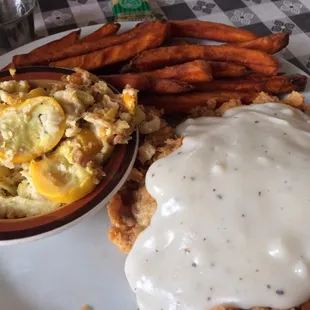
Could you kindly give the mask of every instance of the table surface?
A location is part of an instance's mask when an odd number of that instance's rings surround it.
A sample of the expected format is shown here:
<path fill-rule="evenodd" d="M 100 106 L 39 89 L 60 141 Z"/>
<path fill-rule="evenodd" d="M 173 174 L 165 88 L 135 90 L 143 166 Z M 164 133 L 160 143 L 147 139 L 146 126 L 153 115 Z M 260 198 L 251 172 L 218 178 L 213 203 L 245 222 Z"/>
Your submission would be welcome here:
<path fill-rule="evenodd" d="M 291 34 L 289 47 L 281 52 L 283 57 L 295 65 L 309 74 L 310 72 L 310 0 L 272 0 L 161 0 L 149 0 L 152 9 L 157 18 L 178 19 L 183 20 L 196 19 L 223 23 L 250 30 L 261 36 L 282 31 L 287 32 Z M 38 0 L 38 4 L 34 14 L 36 36 L 41 37 L 57 33 L 69 29 L 103 23 L 113 20 L 111 0 Z"/>

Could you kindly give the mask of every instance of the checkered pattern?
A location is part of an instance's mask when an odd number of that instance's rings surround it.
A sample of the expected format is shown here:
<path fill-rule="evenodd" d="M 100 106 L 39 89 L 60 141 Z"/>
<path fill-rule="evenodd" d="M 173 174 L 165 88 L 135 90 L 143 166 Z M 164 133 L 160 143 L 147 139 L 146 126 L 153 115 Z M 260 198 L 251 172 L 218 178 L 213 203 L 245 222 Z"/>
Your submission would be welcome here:
<path fill-rule="evenodd" d="M 150 5 L 157 18 L 178 19 L 196 19 L 210 21 L 219 22 L 247 29 L 261 36 L 282 31 L 287 32 L 291 34 L 289 47 L 282 51 L 282 56 L 295 65 L 310 74 L 310 0 L 159 0 L 155 1 L 150 0 Z M 113 20 L 111 2 L 111 0 L 38 0 L 38 5 L 34 14 L 36 33 L 38 37 L 45 36 L 73 28 L 86 26 Z"/>

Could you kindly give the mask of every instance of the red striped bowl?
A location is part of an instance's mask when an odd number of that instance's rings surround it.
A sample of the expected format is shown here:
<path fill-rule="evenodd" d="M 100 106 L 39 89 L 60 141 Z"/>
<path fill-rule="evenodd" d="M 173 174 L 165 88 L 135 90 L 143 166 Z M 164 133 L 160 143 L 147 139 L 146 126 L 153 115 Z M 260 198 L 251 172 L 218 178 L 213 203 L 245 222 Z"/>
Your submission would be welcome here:
<path fill-rule="evenodd" d="M 37 216 L 18 219 L 0 219 L 0 244 L 14 243 L 26 240 L 30 240 L 55 233 L 75 223 L 105 206 L 111 198 L 120 188 L 126 180 L 134 163 L 136 157 L 138 146 L 138 133 L 133 134 L 133 139 L 126 145 L 120 145 L 116 146 L 109 160 L 105 163 L 103 168 L 106 175 L 98 186 L 91 193 L 79 200 L 61 207 L 52 212 Z M 38 80 L 42 79 L 59 81 L 63 75 L 72 74 L 72 70 L 61 68 L 39 67 L 26 67 L 17 69 L 14 80 Z M 7 70 L 0 72 L 0 81 L 9 80 L 14 79 Z M 116 90 L 111 87 L 116 93 Z"/>

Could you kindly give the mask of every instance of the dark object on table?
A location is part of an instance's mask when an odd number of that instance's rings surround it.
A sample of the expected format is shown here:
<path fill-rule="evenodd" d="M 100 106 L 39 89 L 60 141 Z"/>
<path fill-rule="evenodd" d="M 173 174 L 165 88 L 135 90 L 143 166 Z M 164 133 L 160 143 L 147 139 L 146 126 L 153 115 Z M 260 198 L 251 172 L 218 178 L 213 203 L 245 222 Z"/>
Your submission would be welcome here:
<path fill-rule="evenodd" d="M 35 0 L 2 0 L 0 3 L 0 48 L 16 48 L 27 43 L 32 41 L 35 38 L 33 12 L 36 2 Z"/>

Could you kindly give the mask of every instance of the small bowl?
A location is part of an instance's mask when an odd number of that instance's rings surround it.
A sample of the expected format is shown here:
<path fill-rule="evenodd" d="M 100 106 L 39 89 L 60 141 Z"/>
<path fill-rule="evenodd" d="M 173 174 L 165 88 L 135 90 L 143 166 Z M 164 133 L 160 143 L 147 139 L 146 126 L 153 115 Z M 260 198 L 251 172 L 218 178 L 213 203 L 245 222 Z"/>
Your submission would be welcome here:
<path fill-rule="evenodd" d="M 111 198 L 120 188 L 126 180 L 133 166 L 137 154 L 139 137 L 136 131 L 129 143 L 125 145 L 117 145 L 114 150 L 109 160 L 104 164 L 103 168 L 106 174 L 99 185 L 89 194 L 81 199 L 70 204 L 65 205 L 51 212 L 37 216 L 17 219 L 0 219 L 0 245 L 4 244 L 13 243 L 34 239 L 52 234 L 66 228 L 98 210 L 107 204 Z M 0 72 L 0 81 L 11 80 L 48 80 L 59 81 L 63 75 L 67 75 L 75 72 L 69 69 L 45 67 L 24 67 L 17 70 L 13 78 L 8 71 L 4 71 Z M 117 93 L 115 89 L 109 85 L 112 90 Z"/>

